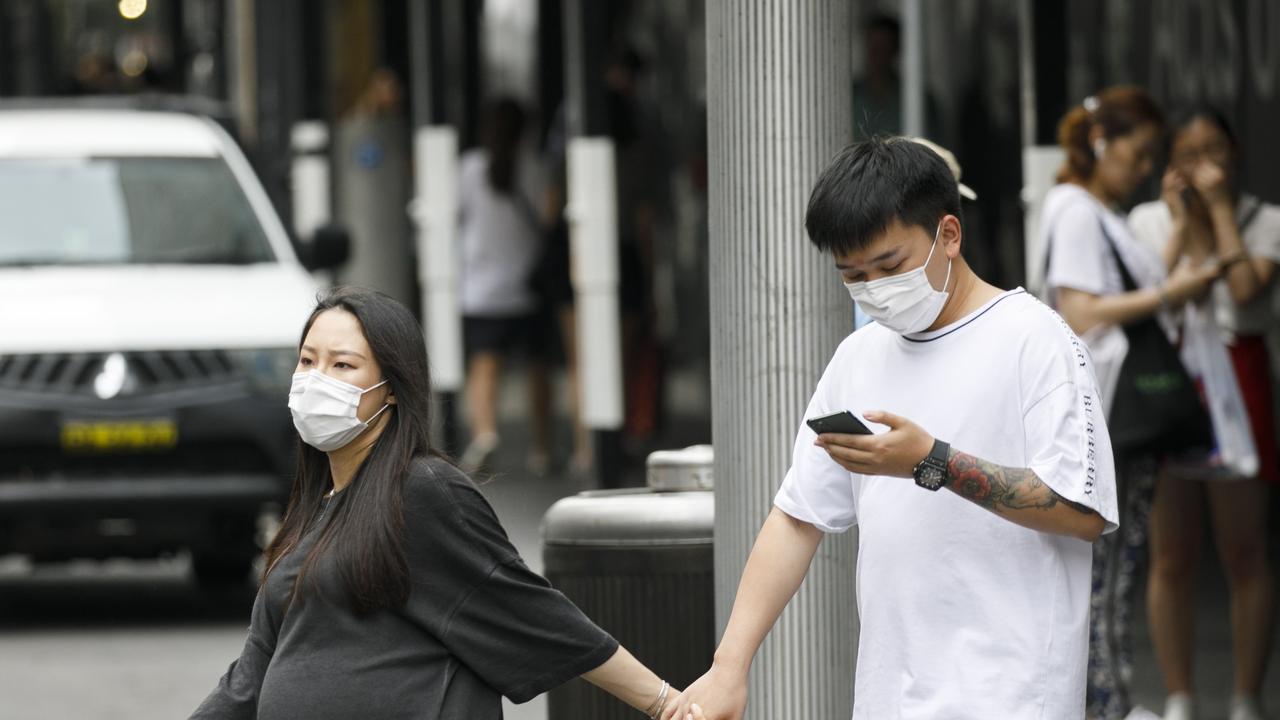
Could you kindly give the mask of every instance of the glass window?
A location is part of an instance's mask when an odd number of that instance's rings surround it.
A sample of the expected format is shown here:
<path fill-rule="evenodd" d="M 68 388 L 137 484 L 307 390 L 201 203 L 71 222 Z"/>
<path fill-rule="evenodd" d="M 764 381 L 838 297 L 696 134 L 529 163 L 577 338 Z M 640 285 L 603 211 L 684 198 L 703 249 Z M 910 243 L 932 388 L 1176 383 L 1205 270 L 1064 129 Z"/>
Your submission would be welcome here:
<path fill-rule="evenodd" d="M 247 264 L 274 261 L 274 255 L 258 219 L 227 165 L 219 158 L 172 158 L 132 157 L 61 160 L 0 160 L 0 265 L 67 264 Z"/>

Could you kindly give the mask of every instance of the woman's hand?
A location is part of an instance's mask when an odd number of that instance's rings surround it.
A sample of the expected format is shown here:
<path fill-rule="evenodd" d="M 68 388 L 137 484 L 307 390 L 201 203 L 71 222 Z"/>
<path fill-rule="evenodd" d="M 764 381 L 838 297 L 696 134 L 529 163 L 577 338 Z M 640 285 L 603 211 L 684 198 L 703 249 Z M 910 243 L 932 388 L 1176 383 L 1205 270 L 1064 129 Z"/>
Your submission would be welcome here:
<path fill-rule="evenodd" d="M 1221 277 L 1222 269 L 1220 264 L 1216 261 L 1197 266 L 1189 262 L 1185 261 L 1178 264 L 1170 274 L 1164 285 L 1164 293 L 1170 304 L 1179 306 L 1193 300 L 1198 301 L 1206 295 L 1212 283 Z"/>
<path fill-rule="evenodd" d="M 670 705 L 661 720 L 741 720 L 747 705 L 747 676 L 745 671 L 733 671 L 714 665 L 709 671 L 687 688 L 674 704 Z"/>
<path fill-rule="evenodd" d="M 1187 220 L 1187 209 L 1183 194 L 1185 190 L 1189 187 L 1183 175 L 1171 166 L 1165 172 L 1162 178 L 1161 189 L 1161 197 L 1170 211 L 1175 228 L 1184 226 Z"/>
<path fill-rule="evenodd" d="M 684 716 L 680 716 L 678 720 L 707 720 L 707 717 L 701 707 L 696 703 L 692 703 L 689 710 Z M 681 696 L 677 696 L 669 700 L 667 705 L 668 709 L 675 707 L 679 701 Z M 668 713 L 664 712 L 662 717 L 666 717 Z"/>
<path fill-rule="evenodd" d="M 1232 201 L 1226 172 L 1214 162 L 1202 160 L 1196 166 L 1190 180 L 1192 185 L 1210 209 L 1225 206 L 1230 207 Z"/>

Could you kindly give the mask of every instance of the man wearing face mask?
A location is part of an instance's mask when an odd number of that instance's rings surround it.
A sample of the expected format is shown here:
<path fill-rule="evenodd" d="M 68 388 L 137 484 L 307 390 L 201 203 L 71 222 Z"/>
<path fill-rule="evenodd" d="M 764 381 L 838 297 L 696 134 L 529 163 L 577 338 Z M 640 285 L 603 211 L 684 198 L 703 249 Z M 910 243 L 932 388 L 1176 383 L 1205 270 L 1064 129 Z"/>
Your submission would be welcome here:
<path fill-rule="evenodd" d="M 822 173 L 810 197 L 805 226 L 814 245 L 833 256 L 836 270 L 861 310 L 877 321 L 854 332 L 840 345 L 817 386 L 804 417 L 810 419 L 847 410 L 869 422 L 871 435 L 818 434 L 801 422 L 791 465 L 747 563 L 713 667 L 687 690 L 671 717 L 679 717 L 696 702 L 708 719 L 741 718 L 747 703 L 747 671 L 759 645 L 801 583 L 823 535 L 859 526 L 858 602 L 861 630 L 854 694 L 854 718 L 1056 718 L 1083 717 L 1092 541 L 1118 524 L 1110 444 L 1088 352 L 1059 316 L 1021 288 L 1004 292 L 976 277 L 962 256 L 963 229 L 957 181 L 937 152 L 905 139 L 876 139 L 846 148 Z"/>

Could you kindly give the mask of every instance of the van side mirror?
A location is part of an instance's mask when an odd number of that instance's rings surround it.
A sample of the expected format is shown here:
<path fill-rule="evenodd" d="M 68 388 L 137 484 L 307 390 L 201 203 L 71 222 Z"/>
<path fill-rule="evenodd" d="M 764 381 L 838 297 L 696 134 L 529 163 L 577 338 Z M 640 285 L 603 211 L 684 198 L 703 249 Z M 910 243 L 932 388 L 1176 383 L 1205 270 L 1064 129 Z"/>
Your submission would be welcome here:
<path fill-rule="evenodd" d="M 351 243 L 349 231 L 344 226 L 337 224 L 329 224 L 320 227 L 314 232 L 309 243 L 300 244 L 299 251 L 300 259 L 305 267 L 310 271 L 333 269 L 349 260 Z"/>

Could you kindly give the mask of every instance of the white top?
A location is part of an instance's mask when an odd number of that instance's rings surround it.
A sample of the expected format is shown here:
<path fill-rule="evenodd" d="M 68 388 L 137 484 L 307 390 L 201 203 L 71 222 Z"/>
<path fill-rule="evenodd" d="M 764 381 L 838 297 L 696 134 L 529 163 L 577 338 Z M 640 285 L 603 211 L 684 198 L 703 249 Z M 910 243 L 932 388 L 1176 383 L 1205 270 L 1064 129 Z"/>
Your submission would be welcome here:
<path fill-rule="evenodd" d="M 543 168 L 530 153 L 521 154 L 517 162 L 517 178 L 515 194 L 498 193 L 489 183 L 487 152 L 482 149 L 474 149 L 462 154 L 459 163 L 459 219 L 461 309 L 464 315 L 478 317 L 518 317 L 532 314 L 537 308 L 537 299 L 530 285 L 530 278 L 539 260 L 542 240 L 536 213 L 547 184 Z"/>
<path fill-rule="evenodd" d="M 1232 334 L 1259 335 L 1271 332 L 1275 325 L 1280 304 L 1280 284 L 1272 278 L 1271 287 L 1265 289 L 1243 306 L 1237 305 L 1231 297 L 1228 283 L 1225 278 L 1216 283 L 1212 291 L 1213 317 L 1222 329 Z M 1249 221 L 1242 229 L 1242 239 L 1249 254 L 1254 257 L 1263 257 L 1280 264 L 1280 207 L 1262 202 L 1254 196 L 1243 195 L 1237 209 L 1237 222 Z M 1170 211 L 1164 201 L 1155 201 L 1138 205 L 1130 214 L 1129 223 L 1136 238 L 1153 253 L 1162 254 L 1172 233 L 1173 223 Z"/>
<path fill-rule="evenodd" d="M 1080 186 L 1064 183 L 1055 186 L 1047 193 L 1041 215 L 1040 241 L 1048 249 L 1049 264 L 1045 285 L 1051 303 L 1057 305 L 1057 289 L 1069 288 L 1100 296 L 1119 294 L 1124 291 L 1120 273 L 1108 244 L 1108 236 L 1139 287 L 1154 286 L 1163 280 L 1164 272 L 1160 256 L 1134 240 L 1124 217 L 1111 210 Z"/>
<path fill-rule="evenodd" d="M 830 533 L 860 526 L 856 590 L 861 627 L 853 718 L 1048 719 L 1083 717 L 1084 707 L 1092 549 L 1090 543 L 1022 528 L 945 489 L 933 493 L 904 478 L 856 475 L 845 470 L 814 444 L 815 434 L 801 422 L 791 468 L 774 500 L 777 508 Z M 960 450 L 1005 467 L 1030 468 L 1059 495 L 1098 510 L 1111 532 L 1118 522 L 1112 453 L 1087 352 L 1062 319 L 1023 289 L 1006 292 L 963 319 L 940 330 L 903 337 L 874 322 L 852 334 L 839 347 L 816 388 L 805 418 L 847 409 L 857 414 L 879 409 L 903 416 Z"/>

